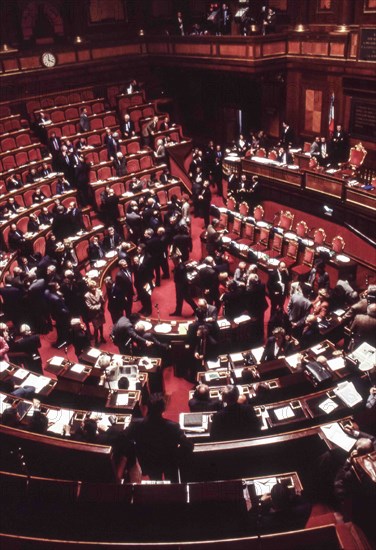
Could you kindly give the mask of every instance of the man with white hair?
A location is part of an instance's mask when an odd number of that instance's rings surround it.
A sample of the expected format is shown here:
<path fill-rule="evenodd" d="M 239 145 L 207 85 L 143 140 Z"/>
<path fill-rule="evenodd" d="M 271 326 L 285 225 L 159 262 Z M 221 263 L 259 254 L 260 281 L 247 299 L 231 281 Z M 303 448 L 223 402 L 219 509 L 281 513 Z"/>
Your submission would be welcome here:
<path fill-rule="evenodd" d="M 155 158 L 158 164 L 161 164 L 166 162 L 166 152 L 163 140 L 158 138 L 157 143 L 156 150 L 154 153 Z"/>

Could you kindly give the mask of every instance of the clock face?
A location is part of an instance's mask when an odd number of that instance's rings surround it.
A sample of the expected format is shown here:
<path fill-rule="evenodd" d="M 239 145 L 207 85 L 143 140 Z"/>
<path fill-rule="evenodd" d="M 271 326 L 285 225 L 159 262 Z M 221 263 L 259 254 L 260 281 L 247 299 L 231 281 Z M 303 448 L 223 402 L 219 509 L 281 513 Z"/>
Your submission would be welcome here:
<path fill-rule="evenodd" d="M 53 53 L 49 52 L 44 52 L 46 53 L 43 53 L 41 58 L 42 64 L 46 67 L 53 67 L 55 66 L 57 62 L 57 58 L 56 57 Z"/>

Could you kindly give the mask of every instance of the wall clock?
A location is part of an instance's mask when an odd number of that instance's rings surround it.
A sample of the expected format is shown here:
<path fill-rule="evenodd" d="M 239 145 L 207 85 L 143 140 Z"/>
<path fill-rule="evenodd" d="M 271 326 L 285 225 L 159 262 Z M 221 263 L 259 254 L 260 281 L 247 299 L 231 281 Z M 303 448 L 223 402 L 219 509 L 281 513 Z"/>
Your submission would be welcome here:
<path fill-rule="evenodd" d="M 41 57 L 41 59 L 42 63 L 45 67 L 50 68 L 55 66 L 57 62 L 57 58 L 56 55 L 50 52 L 44 52 Z"/>

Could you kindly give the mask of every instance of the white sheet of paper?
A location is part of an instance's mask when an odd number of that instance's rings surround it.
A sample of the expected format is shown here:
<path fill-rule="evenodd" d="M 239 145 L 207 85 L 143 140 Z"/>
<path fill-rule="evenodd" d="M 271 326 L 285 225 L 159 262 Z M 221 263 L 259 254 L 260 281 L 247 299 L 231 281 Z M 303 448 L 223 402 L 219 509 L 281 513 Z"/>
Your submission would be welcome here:
<path fill-rule="evenodd" d="M 264 349 L 264 347 L 259 347 L 251 350 L 258 364 L 260 362 Z"/>
<path fill-rule="evenodd" d="M 87 353 L 88 356 L 97 359 L 102 353 L 102 351 L 96 348 L 91 348 Z"/>
<path fill-rule="evenodd" d="M 119 406 L 127 406 L 129 401 L 129 397 L 128 393 L 118 393 L 117 396 L 116 404 Z"/>
<path fill-rule="evenodd" d="M 246 314 L 243 314 L 236 318 L 234 318 L 234 323 L 236 324 L 240 324 L 240 323 L 248 321 L 250 318 L 250 316 Z"/>
<path fill-rule="evenodd" d="M 326 349 L 326 347 L 321 344 L 319 344 L 317 345 L 312 347 L 311 350 L 315 355 L 319 355 L 325 351 Z"/>
<path fill-rule="evenodd" d="M 82 374 L 84 371 L 86 367 L 83 365 L 79 364 L 75 364 L 70 368 L 70 372 L 73 372 L 78 374 Z"/>
<path fill-rule="evenodd" d="M 342 383 L 341 383 L 334 389 L 334 393 L 343 401 L 346 406 L 350 407 L 354 407 L 358 403 L 362 402 L 362 397 L 357 391 L 353 383 L 347 381 Z"/>
<path fill-rule="evenodd" d="M 16 370 L 13 376 L 17 379 L 20 380 L 24 380 L 29 373 L 30 371 L 27 370 L 22 368 L 20 368 Z"/>
<path fill-rule="evenodd" d="M 290 367 L 295 368 L 293 369 L 297 368 L 298 359 L 300 354 L 298 353 L 285 357 L 286 362 L 288 363 Z"/>
<path fill-rule="evenodd" d="M 335 372 L 336 371 L 345 368 L 345 362 L 343 357 L 341 356 L 328 360 L 328 365 L 331 371 Z"/>
<path fill-rule="evenodd" d="M 214 361 L 207 361 L 207 365 L 208 369 L 212 370 L 213 369 L 218 369 L 220 366 L 220 360 L 218 359 Z"/>
<path fill-rule="evenodd" d="M 72 416 L 73 412 L 66 409 L 54 410 L 56 409 L 52 409 L 48 411 L 47 416 L 48 420 L 53 424 L 49 427 L 49 431 L 61 435 L 63 432 L 64 425 L 68 425 Z"/>
<path fill-rule="evenodd" d="M 319 405 L 319 407 L 320 409 L 327 414 L 329 414 L 333 411 L 338 407 L 337 403 L 336 403 L 331 399 L 329 398 Z"/>
<path fill-rule="evenodd" d="M 0 372 L 4 372 L 9 366 L 9 363 L 5 361 L 0 361 Z"/>
<path fill-rule="evenodd" d="M 330 441 L 348 452 L 352 449 L 355 444 L 356 440 L 347 435 L 342 429 L 338 423 L 333 423 L 322 426 L 321 425 L 321 429 L 326 438 Z"/>
<path fill-rule="evenodd" d="M 49 364 L 52 366 L 57 366 L 57 367 L 62 365 L 64 361 L 64 358 L 59 356 L 55 356 L 50 359 Z"/>
<path fill-rule="evenodd" d="M 295 416 L 294 412 L 291 407 L 290 405 L 276 409 L 274 409 L 274 412 L 278 420 L 283 420 L 294 417 Z"/>
<path fill-rule="evenodd" d="M 50 383 L 51 379 L 47 377 L 43 376 L 39 376 L 35 374 L 31 373 L 30 373 L 28 377 L 22 382 L 21 387 L 28 386 L 34 386 L 35 388 L 35 393 L 39 393 L 39 391 L 40 391 Z"/>
<path fill-rule="evenodd" d="M 239 352 L 240 353 L 234 353 L 230 354 L 230 359 L 234 362 L 244 362 L 244 359 L 243 354 Z"/>
<path fill-rule="evenodd" d="M 257 496 L 261 496 L 265 494 L 269 494 L 270 493 L 272 488 L 277 482 L 277 478 L 276 477 L 272 477 L 270 478 L 266 478 L 258 480 L 254 480 L 254 484 L 255 490 Z"/>
<path fill-rule="evenodd" d="M 345 310 L 341 308 L 338 308 L 338 309 L 333 312 L 333 313 L 339 317 L 341 317 L 345 312 Z"/>

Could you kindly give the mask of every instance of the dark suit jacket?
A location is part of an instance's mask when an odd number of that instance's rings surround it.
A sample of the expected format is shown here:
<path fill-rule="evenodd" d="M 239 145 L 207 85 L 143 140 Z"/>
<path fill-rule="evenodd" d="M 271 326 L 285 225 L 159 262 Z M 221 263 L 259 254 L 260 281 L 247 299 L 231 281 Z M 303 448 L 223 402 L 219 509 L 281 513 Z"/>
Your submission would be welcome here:
<path fill-rule="evenodd" d="M 80 119 L 79 123 L 80 127 L 83 132 L 87 132 L 90 131 L 90 121 L 87 115 L 88 114 L 82 114 L 80 115 Z"/>
<path fill-rule="evenodd" d="M 289 355 L 292 351 L 293 347 L 290 342 L 285 341 L 279 349 L 277 355 L 275 353 L 275 337 L 273 336 L 268 338 L 266 343 L 264 349 L 260 362 L 264 362 L 271 361 L 278 358 L 278 357 L 283 356 Z"/>
<path fill-rule="evenodd" d="M 248 438 L 254 436 L 259 428 L 259 422 L 255 413 L 252 407 L 235 403 L 236 404 L 229 405 L 214 415 L 210 432 L 210 436 L 212 440 L 224 440 Z"/>

